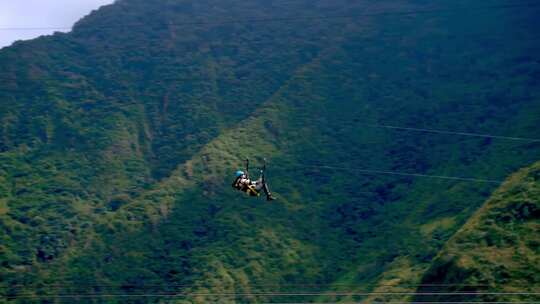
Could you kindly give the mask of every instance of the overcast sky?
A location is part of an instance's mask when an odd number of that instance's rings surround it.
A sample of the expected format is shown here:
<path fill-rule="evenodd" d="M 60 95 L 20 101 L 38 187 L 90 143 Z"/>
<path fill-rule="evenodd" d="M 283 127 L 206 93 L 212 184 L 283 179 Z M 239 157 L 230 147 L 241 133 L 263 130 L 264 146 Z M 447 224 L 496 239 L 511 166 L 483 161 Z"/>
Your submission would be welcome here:
<path fill-rule="evenodd" d="M 14 41 L 34 38 L 42 35 L 51 34 L 55 31 L 61 30 L 4 30 L 1 28 L 42 27 L 60 27 L 71 26 L 82 17 L 86 15 L 91 11 L 103 5 L 112 3 L 115 0 L 0 0 L 0 47 L 10 46 Z"/>

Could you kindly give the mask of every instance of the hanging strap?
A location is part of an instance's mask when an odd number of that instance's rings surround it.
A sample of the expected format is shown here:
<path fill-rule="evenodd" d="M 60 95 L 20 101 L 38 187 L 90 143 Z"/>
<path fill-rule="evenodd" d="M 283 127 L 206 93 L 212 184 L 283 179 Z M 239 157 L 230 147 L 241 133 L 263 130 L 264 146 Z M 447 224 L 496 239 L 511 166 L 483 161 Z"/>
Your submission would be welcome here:
<path fill-rule="evenodd" d="M 247 178 L 249 179 L 249 160 L 250 159 L 246 158 L 245 163 L 245 173 Z"/>
<path fill-rule="evenodd" d="M 261 174 L 262 173 L 261 175 L 263 183 L 265 183 L 266 167 L 267 161 L 265 157 L 263 160 L 263 166 Z"/>

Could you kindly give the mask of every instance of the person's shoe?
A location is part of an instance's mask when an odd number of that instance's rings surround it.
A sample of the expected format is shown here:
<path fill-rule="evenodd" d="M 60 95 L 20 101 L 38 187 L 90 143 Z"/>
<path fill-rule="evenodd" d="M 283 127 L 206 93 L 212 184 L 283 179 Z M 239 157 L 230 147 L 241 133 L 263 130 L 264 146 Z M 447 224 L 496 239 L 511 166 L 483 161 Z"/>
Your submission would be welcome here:
<path fill-rule="evenodd" d="M 267 201 L 272 201 L 277 199 L 271 195 L 268 195 L 267 197 Z"/>

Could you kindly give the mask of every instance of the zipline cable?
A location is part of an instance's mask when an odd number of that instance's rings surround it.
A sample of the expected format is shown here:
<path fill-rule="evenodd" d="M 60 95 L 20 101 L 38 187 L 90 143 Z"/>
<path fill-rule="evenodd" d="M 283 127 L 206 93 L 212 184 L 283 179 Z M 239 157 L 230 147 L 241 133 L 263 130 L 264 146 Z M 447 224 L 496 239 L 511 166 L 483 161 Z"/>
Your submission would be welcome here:
<path fill-rule="evenodd" d="M 373 295 L 386 296 L 470 296 L 485 296 L 489 295 L 494 296 L 540 296 L 540 292 L 314 292 L 294 293 L 278 292 L 246 293 L 224 292 L 217 293 L 207 292 L 194 292 L 192 293 L 161 293 L 121 294 L 116 294 L 112 293 L 106 294 L 70 294 L 48 295 L 27 295 L 29 294 L 8 296 L 10 298 L 25 298 L 29 299 L 36 298 L 95 298 L 118 297 L 181 297 L 204 296 L 237 297 L 242 296 L 291 297 L 326 296 L 369 296 Z"/>
<path fill-rule="evenodd" d="M 307 168 L 322 169 L 328 169 L 350 171 L 363 173 L 368 174 L 394 175 L 399 176 L 418 177 L 423 178 L 427 178 L 449 180 L 473 182 L 495 184 L 500 184 L 504 182 L 503 180 L 483 179 L 479 178 L 463 177 L 454 176 L 434 175 L 425 174 L 417 173 L 410 173 L 394 171 L 384 170 L 369 169 L 349 167 L 345 167 L 322 165 L 292 165 L 287 169 L 297 167 Z M 280 169 L 271 169 L 273 172 Z"/>
<path fill-rule="evenodd" d="M 314 283 L 310 284 L 290 284 L 292 283 L 282 284 L 277 283 L 271 284 L 269 283 L 265 284 L 248 284 L 247 287 L 328 287 L 336 287 L 340 288 L 345 287 L 349 288 L 366 287 L 383 287 L 406 288 L 431 287 L 484 287 L 497 288 L 506 287 L 519 288 L 530 287 L 530 285 L 509 285 L 505 284 L 500 286 L 472 284 L 388 284 L 358 284 L 334 283 L 318 284 Z M 46 288 L 67 287 L 90 287 L 133 288 L 145 288 L 168 287 L 201 287 L 201 284 L 128 284 L 124 284 L 120 283 L 116 284 L 101 284 L 97 282 L 83 281 L 69 281 L 65 280 L 63 284 L 48 284 L 40 283 L 18 284 L 7 286 L 0 286 L 0 288 L 6 289 L 7 288 L 32 287 Z"/>
<path fill-rule="evenodd" d="M 394 130 L 410 131 L 428 133 L 455 135 L 473 137 L 489 138 L 494 139 L 499 139 L 515 141 L 540 142 L 540 139 L 535 138 L 517 137 L 505 136 L 486 134 L 466 132 L 461 132 L 448 130 L 444 130 L 423 128 L 407 127 L 390 125 L 382 124 L 360 124 L 368 127 L 379 128 L 384 128 Z"/>
<path fill-rule="evenodd" d="M 494 302 L 488 301 L 489 302 L 481 301 L 409 301 L 405 302 L 399 301 L 383 301 L 385 302 L 377 301 L 373 301 L 372 304 L 475 304 L 473 303 L 482 304 L 539 304 L 539 301 L 492 301 Z M 312 304 L 315 302 L 261 302 L 261 304 Z M 360 304 L 363 302 L 316 302 L 322 304 Z"/>
<path fill-rule="evenodd" d="M 373 301 L 372 304 L 475 304 L 473 303 L 482 304 L 538 304 L 538 301 L 501 301 L 488 302 L 480 301 L 439 301 L 433 302 L 435 301 L 410 301 L 406 302 L 394 301 L 383 301 L 385 302 L 377 301 Z M 261 304 L 312 304 L 315 302 L 261 302 Z M 363 302 L 317 302 L 323 304 L 360 304 Z"/>
<path fill-rule="evenodd" d="M 423 128 L 404 126 L 400 126 L 384 124 L 370 123 L 357 123 L 367 127 L 406 131 L 452 135 L 471 137 L 475 137 L 497 139 L 513 141 L 536 142 L 540 142 L 540 139 L 536 138 L 521 137 L 498 135 L 484 133 L 468 132 L 448 130 L 444 130 L 427 128 Z M 141 103 L 124 103 L 126 104 L 108 105 L 104 107 L 95 106 L 96 110 L 111 109 L 121 109 L 136 106 L 140 106 L 144 107 L 149 106 L 158 106 L 157 104 L 149 105 Z M 534 96 L 528 96 L 530 97 L 515 98 L 511 98 L 511 100 L 518 101 L 525 101 L 529 100 L 540 99 L 540 97 Z M 83 108 L 88 105 L 78 104 L 77 107 Z M 296 80 L 299 77 L 295 77 Z"/>

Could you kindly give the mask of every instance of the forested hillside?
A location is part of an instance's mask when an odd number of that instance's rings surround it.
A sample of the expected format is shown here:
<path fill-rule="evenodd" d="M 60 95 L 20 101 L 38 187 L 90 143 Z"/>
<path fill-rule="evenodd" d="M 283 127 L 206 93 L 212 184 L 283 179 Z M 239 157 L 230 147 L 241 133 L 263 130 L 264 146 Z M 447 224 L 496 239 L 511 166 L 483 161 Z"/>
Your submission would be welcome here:
<path fill-rule="evenodd" d="M 15 302 L 59 301 L 133 303 L 176 301 L 242 303 L 377 300 L 378 292 L 387 299 L 413 299 L 385 292 L 414 292 L 444 253 L 443 246 L 510 174 L 540 159 L 540 41 L 535 29 L 539 28 L 540 4 L 505 0 L 476 3 L 464 1 L 359 1 L 121 0 L 95 11 L 78 22 L 72 32 L 21 42 L 0 50 L 0 286 L 2 297 Z M 268 181 L 278 200 L 271 203 L 232 191 L 231 182 L 247 156 L 256 167 L 265 156 L 269 160 Z"/>
<path fill-rule="evenodd" d="M 458 292 L 479 293 L 475 295 L 463 295 L 458 298 L 454 296 L 433 296 L 428 300 L 435 301 L 447 300 L 478 301 L 538 301 L 540 296 L 527 294 L 512 295 L 508 294 L 485 294 L 486 290 L 510 293 L 537 293 L 540 285 L 540 162 L 515 174 L 498 190 L 492 196 L 451 239 L 434 261 L 428 272 L 424 276 L 422 282 L 432 284 L 459 285 L 445 288 L 445 292 Z M 420 288 L 419 292 L 429 292 L 430 287 Z"/>

